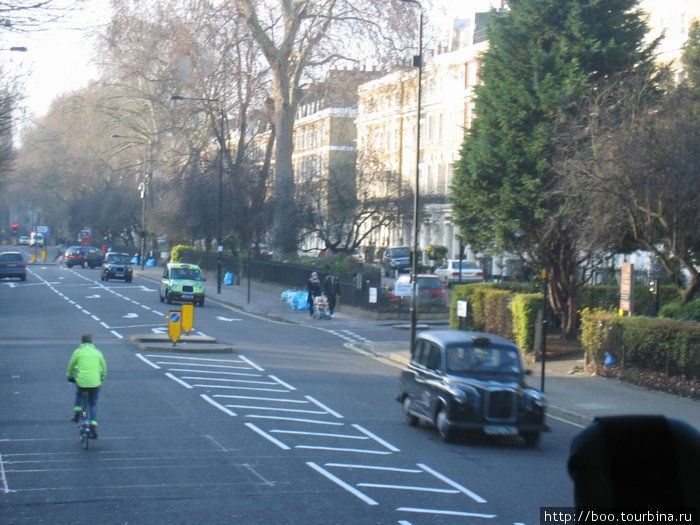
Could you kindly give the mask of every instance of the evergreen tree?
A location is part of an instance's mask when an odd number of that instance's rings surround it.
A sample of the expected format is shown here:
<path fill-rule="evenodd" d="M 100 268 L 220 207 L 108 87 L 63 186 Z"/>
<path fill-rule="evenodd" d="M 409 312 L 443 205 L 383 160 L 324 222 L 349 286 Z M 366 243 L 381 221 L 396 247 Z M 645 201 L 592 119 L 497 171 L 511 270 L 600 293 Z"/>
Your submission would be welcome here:
<path fill-rule="evenodd" d="M 558 124 L 566 119 L 567 113 L 575 111 L 578 99 L 612 76 L 644 70 L 651 76 L 655 44 L 643 45 L 647 29 L 646 21 L 635 0 L 511 0 L 509 12 L 491 16 L 489 31 L 490 46 L 480 61 L 480 85 L 476 87 L 475 120 L 465 137 L 453 182 L 453 211 L 464 240 L 478 247 L 524 253 L 536 267 L 548 270 L 552 305 L 566 335 L 574 336 L 576 327 L 576 275 L 581 249 L 578 244 L 577 217 L 566 198 L 550 191 L 559 181 L 552 167 L 553 145 Z"/>

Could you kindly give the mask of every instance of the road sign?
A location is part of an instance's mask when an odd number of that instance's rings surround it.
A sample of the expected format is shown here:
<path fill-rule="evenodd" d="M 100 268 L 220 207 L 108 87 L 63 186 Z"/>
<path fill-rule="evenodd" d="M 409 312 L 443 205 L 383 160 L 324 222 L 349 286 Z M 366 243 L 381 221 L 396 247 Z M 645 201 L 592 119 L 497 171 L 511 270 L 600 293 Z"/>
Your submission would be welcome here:
<path fill-rule="evenodd" d="M 194 304 L 182 304 L 182 319 L 181 323 L 182 325 L 182 329 L 187 335 L 192 330 L 193 326 L 194 308 Z"/>
<path fill-rule="evenodd" d="M 175 344 L 179 339 L 181 334 L 182 326 L 182 317 L 180 311 L 176 310 L 171 310 L 168 315 L 169 321 L 169 330 L 168 330 L 171 341 Z"/>
<path fill-rule="evenodd" d="M 397 296 L 412 296 L 412 283 L 401 283 L 397 282 L 394 287 L 394 294 Z"/>

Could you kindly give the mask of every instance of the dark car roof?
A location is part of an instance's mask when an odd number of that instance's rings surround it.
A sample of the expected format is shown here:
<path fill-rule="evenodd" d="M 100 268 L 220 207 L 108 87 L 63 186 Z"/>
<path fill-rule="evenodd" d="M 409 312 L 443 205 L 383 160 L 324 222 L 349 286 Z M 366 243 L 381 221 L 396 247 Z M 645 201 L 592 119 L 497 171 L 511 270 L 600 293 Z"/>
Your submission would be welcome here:
<path fill-rule="evenodd" d="M 462 343 L 473 343 L 475 339 L 488 339 L 492 344 L 510 346 L 518 348 L 516 344 L 506 338 L 493 334 L 483 332 L 452 330 L 431 330 L 420 332 L 416 337 L 425 339 L 440 345 L 445 346 Z"/>

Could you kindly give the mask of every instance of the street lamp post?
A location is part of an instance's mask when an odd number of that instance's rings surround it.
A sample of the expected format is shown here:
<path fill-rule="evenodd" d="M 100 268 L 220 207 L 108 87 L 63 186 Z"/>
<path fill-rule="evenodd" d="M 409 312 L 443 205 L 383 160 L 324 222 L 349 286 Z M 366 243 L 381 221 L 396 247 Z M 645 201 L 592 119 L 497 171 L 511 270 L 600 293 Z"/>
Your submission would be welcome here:
<path fill-rule="evenodd" d="M 169 100 L 178 101 L 186 100 L 204 102 L 214 102 L 219 105 L 220 121 L 219 158 L 219 184 L 218 207 L 218 234 L 217 257 L 217 293 L 221 294 L 222 270 L 222 257 L 223 247 L 222 230 L 223 208 L 223 163 L 224 135 L 225 131 L 224 126 L 224 113 L 223 102 L 217 98 L 212 99 L 208 98 L 204 98 L 186 97 L 178 95 L 172 95 Z"/>
<path fill-rule="evenodd" d="M 414 221 L 413 236 L 413 254 L 411 266 L 411 292 L 410 315 L 410 348 L 412 352 L 415 341 L 417 324 L 417 269 L 418 247 L 419 219 L 419 202 L 420 148 L 420 127 L 422 88 L 423 58 L 423 11 L 421 3 L 417 0 L 401 0 L 402 2 L 414 4 L 419 8 L 419 34 L 418 53 L 414 58 L 414 66 L 418 66 L 417 95 L 416 149 L 415 182 L 413 208 Z"/>
<path fill-rule="evenodd" d="M 144 155 L 144 167 L 145 165 L 143 180 L 137 187 L 139 191 L 142 202 L 141 233 L 140 238 L 140 266 L 143 271 L 146 261 L 147 236 L 146 209 L 146 201 L 150 184 L 150 169 L 149 165 L 150 155 L 150 143 L 146 140 L 142 140 L 138 137 L 131 137 L 118 134 L 112 134 L 110 138 L 120 138 L 133 140 L 139 144 L 143 144 L 146 148 Z"/>

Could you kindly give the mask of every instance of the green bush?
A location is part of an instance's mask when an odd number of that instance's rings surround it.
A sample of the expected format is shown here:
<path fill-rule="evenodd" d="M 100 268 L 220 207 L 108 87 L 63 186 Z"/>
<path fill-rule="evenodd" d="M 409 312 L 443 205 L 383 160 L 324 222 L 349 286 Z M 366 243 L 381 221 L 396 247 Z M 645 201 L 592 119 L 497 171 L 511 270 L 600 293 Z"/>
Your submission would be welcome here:
<path fill-rule="evenodd" d="M 588 361 L 602 367 L 606 351 L 623 367 L 632 365 L 641 369 L 665 373 L 669 375 L 685 375 L 691 378 L 700 376 L 700 324 L 692 322 L 634 316 L 620 317 L 609 311 L 596 310 L 582 312 L 582 344 Z"/>
<path fill-rule="evenodd" d="M 678 320 L 682 320 L 700 322 L 700 299 L 696 299 L 685 304 L 682 304 L 680 299 L 676 299 L 662 307 L 659 313 L 660 317 Z"/>
<path fill-rule="evenodd" d="M 178 245 L 173 247 L 171 251 L 171 261 L 176 262 L 183 262 L 183 252 L 187 250 L 188 251 L 194 251 L 194 248 L 192 246 L 182 245 Z"/>
<path fill-rule="evenodd" d="M 543 294 L 516 294 L 513 298 L 510 307 L 512 314 L 512 329 L 514 342 L 526 353 L 530 353 L 534 351 L 535 332 L 538 312 L 542 307 Z"/>

